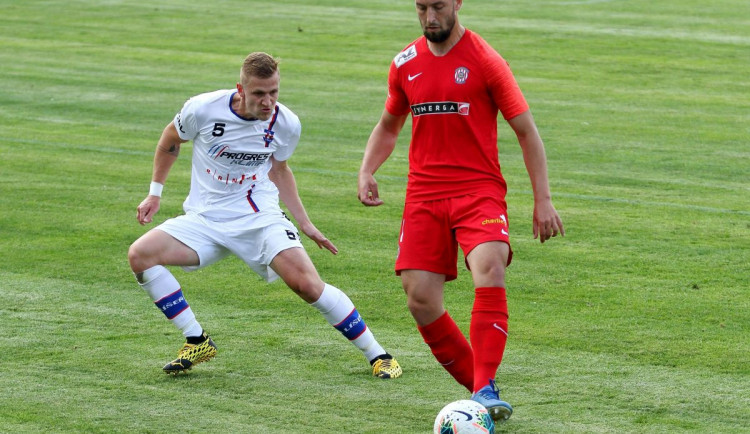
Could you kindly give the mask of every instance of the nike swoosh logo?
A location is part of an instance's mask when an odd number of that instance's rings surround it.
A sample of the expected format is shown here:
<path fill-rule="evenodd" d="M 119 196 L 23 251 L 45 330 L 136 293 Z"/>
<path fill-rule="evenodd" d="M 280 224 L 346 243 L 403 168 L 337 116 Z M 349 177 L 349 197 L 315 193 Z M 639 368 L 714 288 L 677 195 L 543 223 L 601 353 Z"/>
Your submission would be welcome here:
<path fill-rule="evenodd" d="M 493 323 L 493 327 L 499 330 L 507 336 L 509 336 L 508 335 L 507 331 L 506 331 L 495 323 Z"/>
<path fill-rule="evenodd" d="M 466 412 L 459 410 L 453 410 L 454 413 L 458 413 L 463 415 L 466 416 L 466 421 L 470 421 L 473 419 L 472 415 L 467 412 Z"/>
<path fill-rule="evenodd" d="M 412 76 L 413 75 L 408 75 L 408 81 L 412 81 L 418 77 L 423 73 L 421 72 Z"/>

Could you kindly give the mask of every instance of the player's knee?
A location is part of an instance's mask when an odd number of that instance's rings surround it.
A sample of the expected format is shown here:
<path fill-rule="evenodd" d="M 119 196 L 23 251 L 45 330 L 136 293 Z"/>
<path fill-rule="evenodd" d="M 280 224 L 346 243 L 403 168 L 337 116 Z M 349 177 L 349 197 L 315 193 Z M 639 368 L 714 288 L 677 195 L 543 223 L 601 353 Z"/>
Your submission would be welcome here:
<path fill-rule="evenodd" d="M 504 287 L 505 283 L 505 268 L 503 264 L 495 263 L 487 264 L 481 267 L 477 267 L 476 269 L 472 268 L 472 276 L 476 287 L 491 286 L 499 286 Z"/>
<path fill-rule="evenodd" d="M 422 294 L 413 293 L 408 295 L 407 300 L 407 307 L 413 315 L 420 316 L 427 314 L 433 311 L 442 309 L 442 303 Z"/>
<path fill-rule="evenodd" d="M 416 321 L 419 326 L 425 326 L 437 320 L 445 311 L 440 300 L 411 299 L 407 299 L 407 306 L 412 316 Z"/>
<path fill-rule="evenodd" d="M 152 264 L 151 258 L 149 256 L 142 248 L 140 244 L 137 241 L 131 245 L 128 251 L 128 259 L 131 269 L 135 273 L 139 273 L 144 271 L 152 266 L 157 264 Z"/>
<path fill-rule="evenodd" d="M 312 278 L 315 276 L 300 276 L 300 278 L 296 279 L 292 282 L 287 282 L 288 286 L 302 299 L 309 303 L 313 303 L 319 299 L 325 285 L 319 278 Z"/>

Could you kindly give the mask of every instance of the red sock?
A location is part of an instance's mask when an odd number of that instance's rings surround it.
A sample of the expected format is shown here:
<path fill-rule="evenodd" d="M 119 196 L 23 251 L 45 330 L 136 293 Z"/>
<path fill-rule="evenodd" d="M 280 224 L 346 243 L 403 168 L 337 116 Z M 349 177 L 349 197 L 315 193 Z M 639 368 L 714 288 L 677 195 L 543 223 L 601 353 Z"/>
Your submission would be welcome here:
<path fill-rule="evenodd" d="M 474 381 L 473 354 L 471 346 L 447 311 L 443 315 L 433 322 L 425 326 L 417 326 L 425 342 L 430 348 L 437 361 L 461 384 L 471 392 Z"/>
<path fill-rule="evenodd" d="M 503 355 L 507 339 L 508 325 L 508 313 L 505 287 L 481 287 L 475 289 L 475 296 L 470 327 L 470 337 L 471 345 L 474 351 L 474 379 L 472 392 L 476 392 L 487 384 L 490 379 L 494 380 Z"/>

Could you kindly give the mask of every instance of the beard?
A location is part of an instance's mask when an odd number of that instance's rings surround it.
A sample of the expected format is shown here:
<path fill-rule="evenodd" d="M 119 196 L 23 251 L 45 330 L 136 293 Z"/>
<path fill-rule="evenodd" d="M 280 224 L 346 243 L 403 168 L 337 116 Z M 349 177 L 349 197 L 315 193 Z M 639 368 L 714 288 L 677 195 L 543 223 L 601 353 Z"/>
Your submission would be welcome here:
<path fill-rule="evenodd" d="M 426 30 L 423 33 L 426 38 L 431 42 L 436 43 L 441 43 L 445 41 L 449 38 L 453 25 L 449 30 L 442 29 L 436 32 L 430 32 Z"/>

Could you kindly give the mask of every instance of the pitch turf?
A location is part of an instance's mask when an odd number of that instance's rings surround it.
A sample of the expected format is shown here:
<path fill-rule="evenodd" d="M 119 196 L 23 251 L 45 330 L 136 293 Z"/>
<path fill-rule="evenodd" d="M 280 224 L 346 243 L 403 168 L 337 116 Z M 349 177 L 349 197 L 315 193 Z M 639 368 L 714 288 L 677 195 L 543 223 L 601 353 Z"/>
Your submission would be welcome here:
<path fill-rule="evenodd" d="M 469 396 L 437 365 L 414 329 L 400 285 L 391 272 L 405 184 L 407 133 L 378 175 L 386 206 L 367 210 L 356 201 L 356 174 L 367 138 L 382 109 L 388 62 L 419 30 L 411 1 L 277 1 L 260 6 L 244 1 L 194 2 L 7 0 L 0 8 L 0 349 L 0 432 L 249 432 L 428 433 L 435 415 L 447 402 Z M 516 412 L 500 430 L 510 432 L 750 432 L 750 268 L 750 115 L 750 12 L 746 1 L 471 1 L 461 9 L 461 22 L 484 36 L 510 63 L 530 103 L 547 148 L 554 201 L 565 222 L 567 237 L 542 245 L 531 239 L 531 191 L 518 146 L 506 125 L 500 127 L 500 160 L 510 187 L 508 201 L 515 257 L 508 274 L 511 335 L 498 382 Z M 405 375 L 394 382 L 372 379 L 366 361 L 312 309 L 279 283 L 267 286 L 234 259 L 192 274 L 175 271 L 194 310 L 219 347 L 218 357 L 178 379 L 163 375 L 160 367 L 175 356 L 183 340 L 136 285 L 126 262 L 127 246 L 147 229 L 136 224 L 135 208 L 147 192 L 153 151 L 160 132 L 189 95 L 234 85 L 243 55 L 258 49 L 283 58 L 281 99 L 303 119 L 303 139 L 291 162 L 310 216 L 341 250 L 337 258 L 306 244 L 324 279 L 346 290 L 382 343 L 400 359 Z M 159 221 L 178 214 L 188 186 L 189 145 L 169 176 Z M 468 325 L 470 278 L 464 271 L 447 290 L 447 306 L 462 325 Z"/>

